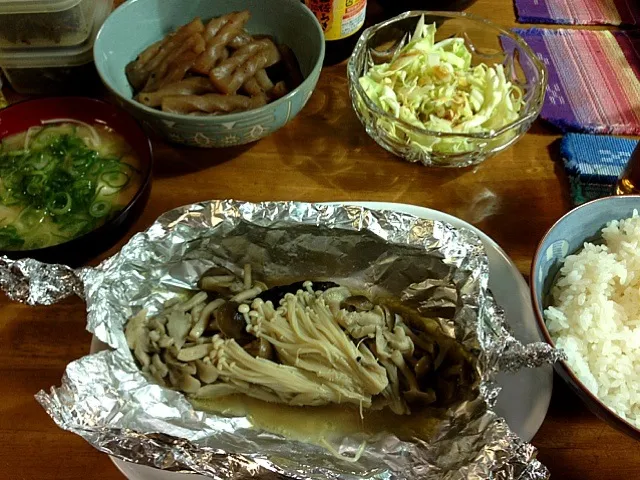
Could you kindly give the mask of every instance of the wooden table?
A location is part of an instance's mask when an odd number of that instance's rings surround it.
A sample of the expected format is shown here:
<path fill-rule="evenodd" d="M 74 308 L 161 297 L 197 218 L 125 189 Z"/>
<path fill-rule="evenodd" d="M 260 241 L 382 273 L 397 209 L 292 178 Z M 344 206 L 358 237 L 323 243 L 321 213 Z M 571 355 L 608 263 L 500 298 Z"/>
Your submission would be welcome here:
<path fill-rule="evenodd" d="M 156 144 L 156 170 L 151 198 L 146 210 L 129 234 L 145 229 L 164 211 L 184 204 L 216 198 L 233 198 L 251 201 L 274 200 L 328 201 L 333 200 L 372 200 L 410 203 L 437 209 L 459 217 L 479 227 L 503 247 L 526 277 L 536 245 L 548 227 L 570 208 L 567 180 L 558 162 L 558 134 L 539 120 L 518 144 L 476 168 L 461 170 L 434 170 L 400 161 L 376 145 L 366 134 L 352 111 L 347 91 L 345 64 L 324 69 L 317 89 L 304 110 L 285 128 L 252 146 L 222 150 L 195 150 Z M 91 336 L 85 331 L 84 304 L 76 298 L 51 307 L 30 307 L 11 303 L 4 296 L 0 301 L 0 471 L 1 479 L 122 479 L 107 456 L 96 451 L 79 437 L 58 429 L 32 397 L 37 391 L 59 383 L 67 363 L 88 353 Z M 638 444 L 599 421 L 557 377 L 548 417 L 532 442 L 539 450 L 539 459 L 550 468 L 553 478 L 566 480 L 637 479 L 640 466 Z M 512 0 L 480 0 L 468 10 L 510 27 L 515 24 Z M 117 251 L 126 239 L 95 262 Z"/>

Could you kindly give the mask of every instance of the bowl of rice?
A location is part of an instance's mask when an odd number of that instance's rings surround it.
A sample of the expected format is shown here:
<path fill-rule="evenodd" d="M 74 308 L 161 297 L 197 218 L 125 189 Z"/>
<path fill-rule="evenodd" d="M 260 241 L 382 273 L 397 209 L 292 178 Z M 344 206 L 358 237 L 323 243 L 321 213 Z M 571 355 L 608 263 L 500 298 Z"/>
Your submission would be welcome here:
<path fill-rule="evenodd" d="M 640 213 L 640 196 L 619 196 L 599 199 L 582 205 L 568 213 L 552 226 L 541 242 L 532 263 L 531 278 L 532 297 L 539 326 L 547 341 L 565 352 L 568 360 L 556 364 L 556 370 L 595 414 L 615 428 L 640 441 Z"/>

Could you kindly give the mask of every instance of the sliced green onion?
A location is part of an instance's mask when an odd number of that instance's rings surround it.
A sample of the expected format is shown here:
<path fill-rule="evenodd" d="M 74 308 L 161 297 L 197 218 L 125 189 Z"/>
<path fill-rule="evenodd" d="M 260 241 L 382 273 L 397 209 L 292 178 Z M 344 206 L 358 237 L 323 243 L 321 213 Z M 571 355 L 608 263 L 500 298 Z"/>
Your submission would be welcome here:
<path fill-rule="evenodd" d="M 97 218 L 101 218 L 109 214 L 111 207 L 111 203 L 101 200 L 95 200 L 89 209 L 89 213 L 92 217 Z"/>
<path fill-rule="evenodd" d="M 30 165 L 37 171 L 45 169 L 52 159 L 51 156 L 44 152 L 39 152 L 33 157 L 34 159 Z"/>
<path fill-rule="evenodd" d="M 37 209 L 26 207 L 20 214 L 18 218 L 18 222 L 27 229 L 32 229 L 41 223 L 46 215 L 44 211 Z"/>
<path fill-rule="evenodd" d="M 55 124 L 66 123 L 75 124 L 83 126 L 88 129 L 95 147 L 100 146 L 100 138 L 96 131 L 94 127 L 84 122 L 80 121 L 76 119 L 68 118 L 59 118 L 53 119 L 42 121 L 43 124 Z M 77 132 L 77 128 L 74 126 L 75 131 Z"/>
<path fill-rule="evenodd" d="M 79 197 L 87 197 L 92 194 L 94 190 L 94 186 L 93 182 L 89 179 L 85 178 L 80 178 L 73 183 L 70 190 L 73 192 L 74 196 Z"/>
<path fill-rule="evenodd" d="M 77 168 L 86 167 L 87 165 L 87 160 L 84 156 L 74 155 L 76 156 L 72 156 L 71 160 L 73 168 Z"/>
<path fill-rule="evenodd" d="M 7 250 L 17 250 L 21 249 L 25 242 L 18 232 L 15 226 L 9 225 L 0 228 L 0 249 Z"/>
<path fill-rule="evenodd" d="M 54 139 L 60 136 L 60 134 L 51 131 L 53 127 L 44 127 L 34 135 L 28 148 L 40 148 L 44 147 Z"/>
<path fill-rule="evenodd" d="M 38 194 L 43 191 L 45 180 L 46 180 L 44 175 L 40 173 L 36 173 L 25 178 L 25 187 L 24 191 L 28 194 L 33 196 Z"/>
<path fill-rule="evenodd" d="M 29 248 L 42 248 L 51 245 L 52 235 L 47 232 L 39 232 L 29 237 Z"/>
<path fill-rule="evenodd" d="M 24 142 L 23 148 L 26 150 L 29 148 L 29 142 L 30 138 L 34 131 L 38 131 L 42 130 L 42 127 L 30 127 L 27 131 Z"/>
<path fill-rule="evenodd" d="M 54 197 L 54 199 L 49 209 L 50 212 L 55 215 L 61 215 L 66 213 L 70 211 L 72 206 L 72 198 L 68 193 L 64 192 L 58 192 Z"/>
<path fill-rule="evenodd" d="M 92 175 L 96 175 L 99 174 L 102 169 L 102 166 L 100 162 L 94 162 L 89 166 L 88 170 L 88 174 Z"/>
<path fill-rule="evenodd" d="M 108 186 L 114 188 L 123 188 L 129 183 L 130 179 L 129 175 L 121 171 L 117 170 L 111 170 L 101 174 L 100 179 L 102 181 Z"/>

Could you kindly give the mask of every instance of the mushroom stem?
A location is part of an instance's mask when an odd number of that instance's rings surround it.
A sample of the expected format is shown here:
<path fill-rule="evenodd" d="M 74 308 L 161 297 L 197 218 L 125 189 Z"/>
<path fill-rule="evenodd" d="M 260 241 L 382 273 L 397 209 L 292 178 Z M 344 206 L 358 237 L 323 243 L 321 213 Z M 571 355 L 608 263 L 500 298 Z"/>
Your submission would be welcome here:
<path fill-rule="evenodd" d="M 232 297 L 230 301 L 234 302 L 239 303 L 245 302 L 254 298 L 260 294 L 263 290 L 258 284 L 257 286 L 241 292 Z"/>
<path fill-rule="evenodd" d="M 186 312 L 190 310 L 198 304 L 206 301 L 208 296 L 206 292 L 198 292 L 187 301 L 181 304 L 177 304 L 174 308 L 179 311 Z"/>
<path fill-rule="evenodd" d="M 182 348 L 178 353 L 177 358 L 179 361 L 188 362 L 197 360 L 206 357 L 213 348 L 213 344 L 200 344 L 192 347 Z"/>
<path fill-rule="evenodd" d="M 201 278 L 201 285 L 200 285 L 203 290 L 213 290 L 218 287 L 227 287 L 237 279 L 234 275 L 220 275 L 218 276 L 209 276 Z"/>
<path fill-rule="evenodd" d="M 252 274 L 251 265 L 249 264 L 245 264 L 243 270 L 243 275 L 244 287 L 247 291 L 251 288 L 252 284 Z"/>
<path fill-rule="evenodd" d="M 196 324 L 193 327 L 189 333 L 189 338 L 194 340 L 200 337 L 204 332 L 208 326 L 210 317 L 213 312 L 218 308 L 225 303 L 225 299 L 217 299 L 208 303 L 201 311 L 197 318 Z"/>

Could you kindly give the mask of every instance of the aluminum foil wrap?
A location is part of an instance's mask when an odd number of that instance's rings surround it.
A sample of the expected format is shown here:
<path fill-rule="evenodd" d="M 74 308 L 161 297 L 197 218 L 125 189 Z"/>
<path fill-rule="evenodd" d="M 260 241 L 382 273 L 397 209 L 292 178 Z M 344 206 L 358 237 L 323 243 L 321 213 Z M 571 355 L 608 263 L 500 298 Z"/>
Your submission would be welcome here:
<path fill-rule="evenodd" d="M 493 381 L 498 370 L 528 367 L 558 360 L 559 353 L 545 344 L 522 345 L 509 334 L 503 313 L 488 290 L 488 262 L 481 241 L 473 232 L 395 212 L 372 211 L 365 208 L 284 202 L 254 204 L 235 201 L 215 201 L 178 208 L 165 214 L 145 232 L 135 235 L 121 251 L 96 268 L 75 270 L 28 261 L 0 262 L 0 278 L 5 289 L 21 284 L 13 298 L 48 304 L 73 292 L 85 295 L 88 330 L 110 347 L 69 364 L 61 386 L 35 396 L 60 427 L 80 435 L 99 450 L 130 461 L 163 469 L 203 474 L 217 479 L 263 476 L 300 479 L 323 478 L 358 479 L 548 479 L 547 469 L 535 459 L 535 448 L 519 440 L 491 410 L 500 389 Z M 251 263 L 255 275 L 267 279 L 331 279 L 356 285 L 374 293 L 378 288 L 419 309 L 425 315 L 438 310 L 443 328 L 478 356 L 481 375 L 480 396 L 449 411 L 430 440 L 403 441 L 385 432 L 367 439 L 367 445 L 358 462 L 347 461 L 362 445 L 362 438 L 348 437 L 333 446 L 345 458 L 340 458 L 323 448 L 254 429 L 246 418 L 220 416 L 195 410 L 183 394 L 149 383 L 140 373 L 125 341 L 124 326 L 128 318 L 144 307 L 154 314 L 165 300 L 193 289 L 201 273 L 216 264 L 240 271 L 245 263 Z M 42 285 L 47 277 L 53 286 Z"/>

